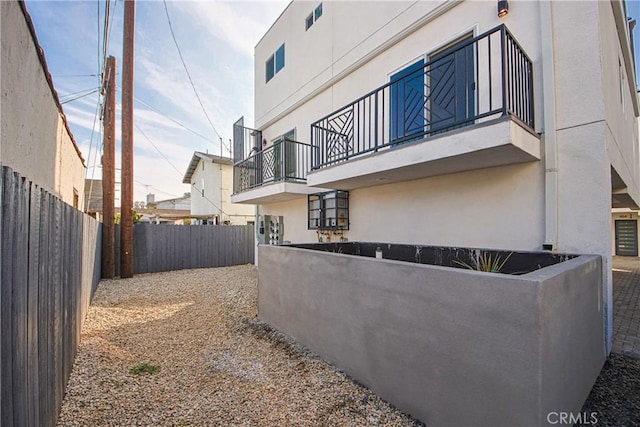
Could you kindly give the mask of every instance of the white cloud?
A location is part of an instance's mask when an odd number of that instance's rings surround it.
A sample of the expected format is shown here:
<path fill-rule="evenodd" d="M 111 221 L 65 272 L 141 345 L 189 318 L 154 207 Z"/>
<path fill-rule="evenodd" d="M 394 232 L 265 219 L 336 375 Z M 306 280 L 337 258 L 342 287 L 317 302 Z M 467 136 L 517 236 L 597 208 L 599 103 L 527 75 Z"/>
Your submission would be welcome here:
<path fill-rule="evenodd" d="M 215 2 L 175 3 L 176 7 L 183 11 L 188 13 L 205 27 L 211 34 L 227 43 L 237 51 L 253 58 L 254 47 L 269 27 L 284 9 L 289 1 L 265 1 L 261 2 L 251 1 L 242 2 L 214 1 Z"/>

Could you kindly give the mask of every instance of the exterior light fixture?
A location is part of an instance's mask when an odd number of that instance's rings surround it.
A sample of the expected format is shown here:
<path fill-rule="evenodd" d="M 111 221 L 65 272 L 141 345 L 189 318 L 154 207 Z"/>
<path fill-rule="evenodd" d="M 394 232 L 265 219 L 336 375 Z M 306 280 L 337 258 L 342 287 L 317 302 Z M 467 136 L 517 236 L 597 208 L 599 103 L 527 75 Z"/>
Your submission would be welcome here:
<path fill-rule="evenodd" d="M 499 0 L 498 3 L 498 17 L 503 18 L 501 17 L 505 17 L 508 13 L 509 9 L 508 2 L 507 0 Z"/>

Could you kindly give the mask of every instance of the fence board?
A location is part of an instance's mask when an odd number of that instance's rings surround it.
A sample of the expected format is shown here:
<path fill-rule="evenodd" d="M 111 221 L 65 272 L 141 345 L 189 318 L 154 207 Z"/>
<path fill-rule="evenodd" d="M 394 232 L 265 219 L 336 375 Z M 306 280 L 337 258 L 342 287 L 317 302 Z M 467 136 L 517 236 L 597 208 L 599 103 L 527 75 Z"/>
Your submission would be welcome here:
<path fill-rule="evenodd" d="M 2 345 L 2 284 L 3 258 L 4 260 L 3 251 L 4 239 L 3 237 L 4 233 L 3 229 L 5 216 L 3 211 L 4 201 L 4 169 L 2 168 L 2 164 L 0 161 L 0 350 Z M 0 425 L 2 424 L 3 416 L 1 401 L 2 401 L 2 370 L 3 362 L 2 351 L 0 351 Z"/>
<path fill-rule="evenodd" d="M 2 244 L 4 260 L 2 264 L 2 274 L 0 298 L 1 308 L 1 323 L 0 344 L 2 348 L 1 371 L 0 399 L 2 403 L 1 417 L 2 415 L 1 425 L 13 425 L 13 390 L 12 361 L 13 355 L 11 318 L 12 314 L 12 286 L 13 282 L 12 259 L 8 257 L 13 251 L 12 242 L 14 238 L 15 224 L 17 220 L 16 192 L 14 175 L 10 169 L 6 168 L 3 171 L 3 193 L 2 197 L 3 221 L 3 239 Z"/>
<path fill-rule="evenodd" d="M 28 414 L 27 425 L 40 425 L 39 408 L 39 373 L 38 352 L 39 334 L 38 330 L 39 308 L 39 273 L 41 261 L 40 256 L 40 230 L 42 199 L 42 190 L 35 185 L 31 185 L 30 198 L 29 227 L 29 247 L 28 260 L 29 264 L 28 279 L 28 301 L 27 338 L 28 342 L 27 359 L 27 366 L 28 374 L 27 378 Z"/>
<path fill-rule="evenodd" d="M 14 422 L 19 425 L 26 425 L 27 421 L 27 315 L 28 263 L 28 245 L 29 191 L 30 183 L 16 175 L 17 195 L 17 216 L 24 219 L 16 223 L 14 246 L 14 256 L 12 257 L 14 282 L 12 286 L 13 306 L 12 322 L 14 354 L 13 361 L 13 388 L 14 410 Z"/>
<path fill-rule="evenodd" d="M 0 266 L 0 422 L 2 426 L 20 426 L 27 425 L 54 426 L 80 338 L 80 329 L 93 291 L 97 285 L 100 275 L 99 224 L 4 166 L 0 174 L 0 247 L 2 254 Z"/>

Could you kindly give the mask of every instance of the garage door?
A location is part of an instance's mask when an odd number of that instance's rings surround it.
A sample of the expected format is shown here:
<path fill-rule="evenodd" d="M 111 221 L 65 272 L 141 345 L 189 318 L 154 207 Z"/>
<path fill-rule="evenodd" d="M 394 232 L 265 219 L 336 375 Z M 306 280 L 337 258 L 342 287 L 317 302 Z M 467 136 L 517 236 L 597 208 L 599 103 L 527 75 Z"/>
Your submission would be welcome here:
<path fill-rule="evenodd" d="M 615 235 L 616 255 L 627 256 L 638 256 L 638 243 L 637 224 L 637 220 L 615 220 Z"/>

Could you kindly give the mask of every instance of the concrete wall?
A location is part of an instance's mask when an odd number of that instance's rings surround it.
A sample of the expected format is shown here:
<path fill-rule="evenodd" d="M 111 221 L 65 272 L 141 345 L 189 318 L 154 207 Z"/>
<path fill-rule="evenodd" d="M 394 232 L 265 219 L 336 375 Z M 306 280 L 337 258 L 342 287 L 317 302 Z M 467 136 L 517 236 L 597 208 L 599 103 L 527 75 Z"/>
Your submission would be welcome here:
<path fill-rule="evenodd" d="M 4 2 L 0 3 L 0 37 L 2 61 L 0 63 L 0 161 L 62 199 L 67 203 L 72 205 L 74 201 L 74 189 L 78 196 L 78 205 L 82 209 L 84 198 L 85 165 L 66 123 L 50 83 L 47 79 L 48 72 L 43 66 L 38 51 L 39 47 L 34 39 L 19 2 Z"/>
<path fill-rule="evenodd" d="M 258 316 L 328 360 L 393 404 L 430 425 L 546 425 L 548 411 L 579 411 L 604 361 L 600 256 L 584 256 L 522 276 L 494 274 L 276 246 L 261 245 L 260 254 Z"/>
<path fill-rule="evenodd" d="M 244 225 L 255 218 L 255 205 L 232 204 L 230 200 L 233 189 L 233 166 L 207 161 L 201 159 L 198 164 L 191 179 L 191 213 L 194 215 L 218 215 L 221 221 L 230 221 L 234 225 Z M 202 192 L 204 188 L 204 197 Z"/>

